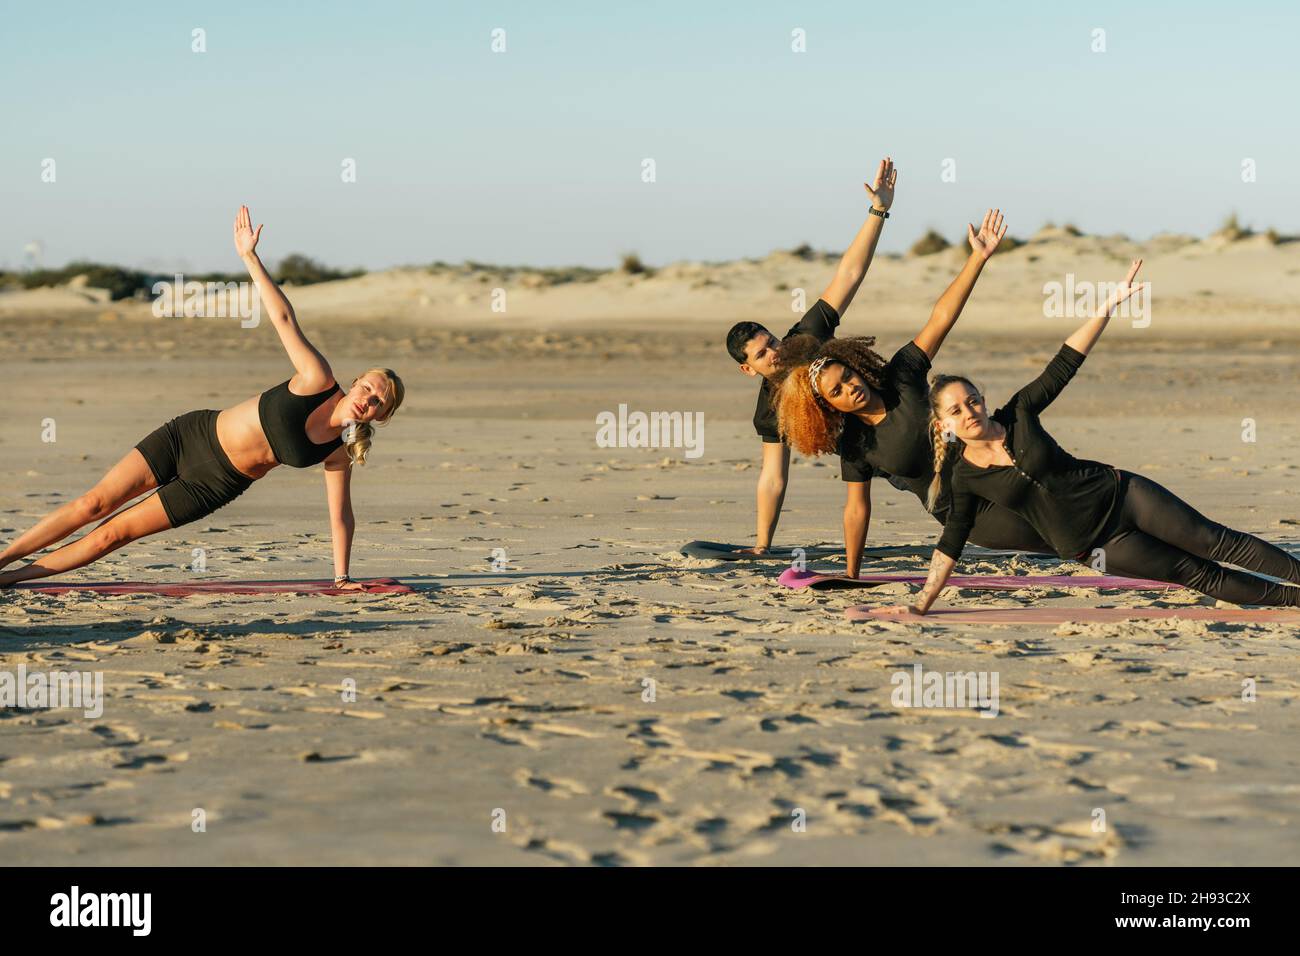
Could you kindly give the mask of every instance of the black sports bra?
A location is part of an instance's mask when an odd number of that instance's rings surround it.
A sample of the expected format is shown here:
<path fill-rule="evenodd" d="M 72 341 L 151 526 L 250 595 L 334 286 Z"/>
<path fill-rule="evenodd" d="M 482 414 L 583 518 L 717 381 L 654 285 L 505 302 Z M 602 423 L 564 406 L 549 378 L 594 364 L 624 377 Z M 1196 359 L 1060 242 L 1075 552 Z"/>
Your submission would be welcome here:
<path fill-rule="evenodd" d="M 288 380 L 260 394 L 258 406 L 259 420 L 275 458 L 281 464 L 299 468 L 309 467 L 321 462 L 342 445 L 341 438 L 335 438 L 323 444 L 317 444 L 307 436 L 305 428 L 308 417 L 329 397 L 341 389 L 336 383 L 326 390 L 310 396 L 295 395 L 289 391 Z"/>

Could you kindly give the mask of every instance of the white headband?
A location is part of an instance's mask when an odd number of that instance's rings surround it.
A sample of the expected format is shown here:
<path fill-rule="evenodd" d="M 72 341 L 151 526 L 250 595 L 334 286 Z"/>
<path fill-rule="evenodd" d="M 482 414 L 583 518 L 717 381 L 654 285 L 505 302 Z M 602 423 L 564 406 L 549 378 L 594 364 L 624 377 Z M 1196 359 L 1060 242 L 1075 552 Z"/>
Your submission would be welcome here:
<path fill-rule="evenodd" d="M 824 366 L 829 361 L 829 357 L 824 356 L 815 360 L 810 366 L 808 371 L 808 375 L 811 388 L 815 396 L 821 398 L 818 386 L 818 377 Z"/>

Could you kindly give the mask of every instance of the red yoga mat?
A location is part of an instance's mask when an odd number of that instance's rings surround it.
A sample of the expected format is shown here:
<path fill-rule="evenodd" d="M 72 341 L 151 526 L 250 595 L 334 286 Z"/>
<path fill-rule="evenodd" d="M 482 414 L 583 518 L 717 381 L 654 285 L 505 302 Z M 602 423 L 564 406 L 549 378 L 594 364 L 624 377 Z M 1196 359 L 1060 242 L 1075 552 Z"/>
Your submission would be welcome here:
<path fill-rule="evenodd" d="M 1107 623 L 1131 620 L 1167 620 L 1174 619 L 1244 623 L 1300 622 L 1300 609 L 1286 608 L 1235 609 L 1194 606 L 1182 608 L 1050 608 L 1044 607 L 1022 608 L 950 609 L 933 610 L 921 617 L 882 614 L 883 608 L 862 605 L 848 608 L 844 614 L 851 620 L 880 622 L 890 620 L 911 623 L 952 624 L 1020 624 Z"/>
<path fill-rule="evenodd" d="M 1034 586 L 1135 590 L 1165 590 L 1178 589 L 1178 585 L 1162 581 L 1110 576 L 1030 575 L 992 575 L 988 576 L 954 576 L 949 578 L 947 586 L 970 589 L 1013 590 Z M 925 584 L 926 575 L 898 574 L 863 574 L 855 580 L 841 575 L 820 574 L 788 568 L 779 576 L 779 583 L 788 588 L 810 587 L 819 590 L 871 587 L 891 583 Z"/>
<path fill-rule="evenodd" d="M 43 593 L 58 594 L 79 591 L 88 591 L 104 594 L 143 594 L 176 597 L 210 594 L 243 594 L 254 595 L 277 594 L 307 594 L 340 595 L 363 593 L 411 593 L 413 589 L 392 578 L 378 578 L 355 582 L 363 585 L 362 591 L 335 588 L 332 581 L 199 581 L 183 583 L 165 583 L 137 582 L 50 584 L 18 583 L 15 588 Z"/>

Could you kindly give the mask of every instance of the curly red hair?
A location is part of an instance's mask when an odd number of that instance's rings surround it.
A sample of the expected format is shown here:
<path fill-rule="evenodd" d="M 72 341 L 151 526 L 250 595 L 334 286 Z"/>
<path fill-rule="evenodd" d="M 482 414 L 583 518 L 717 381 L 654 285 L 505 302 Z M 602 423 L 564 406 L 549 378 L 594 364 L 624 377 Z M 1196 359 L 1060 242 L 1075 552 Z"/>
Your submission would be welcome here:
<path fill-rule="evenodd" d="M 778 355 L 782 375 L 776 398 L 779 434 L 796 450 L 805 455 L 835 454 L 843 422 L 843 413 L 833 408 L 814 392 L 808 373 L 811 364 L 819 358 L 826 358 L 828 363 L 842 364 L 856 372 L 875 390 L 880 391 L 885 360 L 871 347 L 875 344 L 875 337 L 853 337 L 820 342 L 814 336 L 799 335 L 782 342 Z"/>

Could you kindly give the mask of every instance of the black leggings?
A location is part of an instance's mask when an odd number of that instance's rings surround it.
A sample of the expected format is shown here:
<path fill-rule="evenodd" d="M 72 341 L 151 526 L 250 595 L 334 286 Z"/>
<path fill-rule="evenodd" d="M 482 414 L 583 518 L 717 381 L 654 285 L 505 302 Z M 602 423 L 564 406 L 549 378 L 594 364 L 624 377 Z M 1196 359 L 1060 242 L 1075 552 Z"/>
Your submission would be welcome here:
<path fill-rule="evenodd" d="M 1037 554 L 1055 555 L 1054 550 L 1023 517 L 997 504 L 981 499 L 968 540 L 975 545 L 991 549 L 1021 551 Z"/>
<path fill-rule="evenodd" d="M 1113 515 L 1101 539 L 1106 571 L 1129 577 L 1150 578 L 1179 584 L 1231 603 L 1300 607 L 1300 588 L 1288 586 L 1217 564 L 1223 561 L 1300 584 L 1300 560 L 1260 538 L 1212 522 L 1162 486 L 1134 473 L 1120 471 L 1121 486 Z"/>

